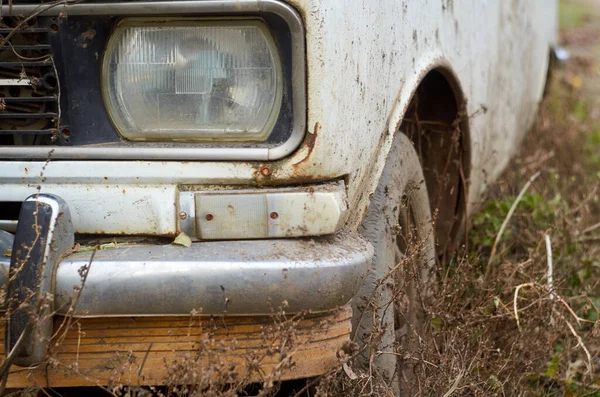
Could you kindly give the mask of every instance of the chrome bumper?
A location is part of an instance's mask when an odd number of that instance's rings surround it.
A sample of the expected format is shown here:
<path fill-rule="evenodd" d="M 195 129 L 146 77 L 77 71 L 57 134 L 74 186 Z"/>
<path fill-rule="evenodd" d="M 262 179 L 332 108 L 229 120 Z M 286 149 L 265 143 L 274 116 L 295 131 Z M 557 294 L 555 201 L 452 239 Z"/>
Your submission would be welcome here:
<path fill-rule="evenodd" d="M 357 292 L 372 255 L 372 246 L 354 233 L 340 233 L 333 236 L 305 239 L 206 242 L 194 243 L 189 248 L 171 245 L 116 248 L 97 251 L 92 261 L 92 252 L 75 253 L 61 260 L 57 267 L 54 280 L 54 304 L 56 313 L 81 317 L 188 315 L 193 311 L 199 314 L 255 315 L 272 313 L 286 301 L 285 312 L 314 311 L 326 311 L 346 304 Z M 9 258 L 3 258 L 2 262 L 5 271 L 0 272 L 0 285 L 5 285 Z M 83 282 L 80 270 L 87 266 L 90 270 Z M 76 300 L 77 290 L 83 285 L 80 295 Z"/>
<path fill-rule="evenodd" d="M 355 233 L 340 233 L 331 236 L 312 238 L 244 241 L 222 241 L 193 243 L 190 247 L 167 245 L 143 245 L 119 247 L 111 249 L 74 253 L 60 259 L 46 260 L 43 266 L 46 277 L 43 290 L 52 296 L 53 313 L 83 317 L 188 315 L 192 313 L 208 315 L 257 315 L 277 312 L 281 306 L 288 313 L 303 311 L 326 311 L 346 304 L 357 292 L 373 255 L 373 247 Z M 15 264 L 11 266 L 9 257 L 0 259 L 4 271 L 0 273 L 0 286 L 6 285 L 9 268 L 14 272 Z M 54 228 L 63 222 L 70 224 L 68 210 L 55 214 Z M 46 252 L 52 252 L 62 243 L 48 237 Z"/>
<path fill-rule="evenodd" d="M 97 251 L 90 265 L 91 252 L 77 253 L 61 261 L 57 268 L 55 284 L 55 307 L 58 313 L 66 315 L 76 296 L 75 286 L 82 284 L 79 269 L 90 266 L 83 290 L 75 305 L 74 316 L 81 316 L 188 315 L 193 311 L 200 314 L 254 315 L 271 313 L 284 304 L 286 312 L 313 311 L 324 311 L 346 304 L 358 290 L 372 253 L 371 246 L 355 234 L 340 234 L 335 236 L 310 239 L 206 242 L 192 244 L 189 248 L 171 245 L 161 246 L 140 246 Z"/>

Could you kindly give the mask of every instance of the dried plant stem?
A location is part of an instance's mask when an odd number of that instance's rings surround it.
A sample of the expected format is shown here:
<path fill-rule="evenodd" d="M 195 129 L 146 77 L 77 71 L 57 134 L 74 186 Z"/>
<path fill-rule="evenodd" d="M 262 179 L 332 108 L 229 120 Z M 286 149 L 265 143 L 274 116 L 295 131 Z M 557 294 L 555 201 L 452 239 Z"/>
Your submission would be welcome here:
<path fill-rule="evenodd" d="M 77 368 L 75 368 L 71 365 L 68 365 L 56 359 L 53 363 L 62 367 L 66 370 L 71 371 L 87 381 L 93 384 L 114 397 L 118 397 L 115 393 L 106 387 L 99 383 L 99 381 L 95 379 L 90 377 L 83 373 Z"/>
<path fill-rule="evenodd" d="M 421 358 L 410 356 L 406 356 L 406 355 L 394 352 L 384 351 L 377 351 L 377 355 L 381 355 L 386 354 L 394 355 L 400 357 L 404 359 L 410 359 L 416 361 L 422 362 L 435 368 L 440 368 L 437 365 L 429 361 L 425 360 Z"/>
<path fill-rule="evenodd" d="M 555 295 L 553 285 L 553 264 L 552 251 L 551 242 L 549 234 L 545 234 L 545 239 L 547 255 L 547 264 L 548 268 L 547 275 L 547 285 L 551 300 L 555 300 Z"/>
<path fill-rule="evenodd" d="M 79 300 L 80 295 L 85 287 L 86 280 L 95 257 L 97 251 L 99 247 L 97 245 L 92 252 L 88 265 L 83 269 L 81 277 L 81 283 L 76 291 L 74 299 L 72 301 L 66 316 L 65 316 L 58 329 L 54 333 L 53 337 L 57 337 L 57 341 L 54 346 L 58 346 L 64 339 L 69 329 L 70 329 L 74 313 Z M 64 326 L 65 327 L 64 331 L 61 336 L 60 333 Z"/>
<path fill-rule="evenodd" d="M 303 395 L 303 393 L 307 392 L 309 389 L 311 387 L 317 384 L 321 380 L 324 375 L 323 375 L 315 377 L 312 381 L 311 381 L 306 384 L 302 389 L 295 394 L 294 395 L 293 397 L 299 397 Z"/>
<path fill-rule="evenodd" d="M 599 228 L 600 228 L 600 222 L 599 222 L 585 229 L 581 232 L 581 234 L 585 234 L 595 230 Z"/>
<path fill-rule="evenodd" d="M 448 397 L 452 395 L 457 389 L 459 384 L 463 377 L 465 372 L 466 371 L 462 370 L 461 371 L 456 378 L 450 389 L 442 396 L 444 397 Z"/>
<path fill-rule="evenodd" d="M 42 5 L 35 11 L 31 14 L 25 18 L 4 38 L 0 37 L 0 47 L 6 44 L 18 31 L 20 29 L 24 27 L 28 21 L 36 17 L 46 11 L 58 6 L 65 6 L 71 4 L 76 4 L 82 0 L 64 0 Z"/>
<path fill-rule="evenodd" d="M 501 239 L 504 232 L 518 205 L 524 195 L 529 188 L 532 184 L 540 175 L 540 170 L 531 176 L 531 177 L 520 192 L 516 199 L 512 205 L 500 228 L 493 245 L 487 265 L 484 280 L 487 282 L 491 274 L 492 265 L 496 252 L 498 244 Z"/>
<path fill-rule="evenodd" d="M 30 321 L 17 340 L 12 350 L 8 354 L 4 362 L 0 368 L 0 378 L 4 379 L 3 378 L 8 375 L 11 366 L 13 362 L 17 356 L 25 339 L 25 335 L 30 331 L 32 327 Z"/>
<path fill-rule="evenodd" d="M 553 311 L 558 314 L 558 315 L 566 324 L 571 332 L 578 342 L 578 346 L 580 346 L 585 353 L 587 359 L 587 363 L 589 374 L 593 374 L 594 370 L 592 357 L 588 349 L 584 343 L 583 340 L 576 331 L 572 325 L 561 313 L 556 310 Z"/>
<path fill-rule="evenodd" d="M 521 331 L 518 312 L 518 298 L 519 290 L 524 287 L 534 287 L 536 283 L 526 283 L 518 285 L 515 289 L 513 303 L 513 307 L 515 319 L 516 320 L 517 328 Z"/>
<path fill-rule="evenodd" d="M 149 346 L 143 359 L 138 372 L 137 377 L 137 384 L 138 388 L 140 387 L 140 383 L 143 369 L 144 367 L 150 352 L 153 346 L 153 341 Z"/>
<path fill-rule="evenodd" d="M 550 237 L 547 233 L 545 239 L 546 246 L 548 271 L 547 275 L 548 281 L 546 287 L 551 301 L 557 300 L 564 306 L 577 322 L 580 326 L 582 321 L 587 321 L 584 319 L 580 318 L 564 300 L 553 290 L 553 268 L 552 251 Z M 593 374 L 594 370 L 592 357 L 589 350 L 570 322 L 554 307 L 553 308 L 552 313 L 556 314 L 560 319 L 564 321 L 572 334 L 576 339 L 586 356 L 587 360 L 588 373 Z M 514 314 L 519 333 L 521 330 L 518 312 L 518 300 L 519 290 L 524 287 L 539 287 L 534 283 L 525 283 L 517 286 L 515 290 L 513 304 Z"/>

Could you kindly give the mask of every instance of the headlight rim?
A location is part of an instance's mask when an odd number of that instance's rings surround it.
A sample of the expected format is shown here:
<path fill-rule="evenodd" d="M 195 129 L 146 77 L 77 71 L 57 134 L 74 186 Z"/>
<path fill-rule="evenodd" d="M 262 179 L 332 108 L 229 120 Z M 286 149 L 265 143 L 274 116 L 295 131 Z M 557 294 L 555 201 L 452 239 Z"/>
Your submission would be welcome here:
<path fill-rule="evenodd" d="M 274 37 L 265 20 L 258 16 L 210 17 L 173 17 L 135 16 L 121 18 L 114 26 L 107 42 L 102 56 L 101 93 L 109 119 L 115 131 L 124 141 L 134 143 L 190 143 L 195 144 L 202 143 L 225 144 L 229 143 L 238 144 L 254 144 L 266 142 L 273 132 L 283 106 L 283 93 L 285 82 L 282 59 L 280 57 L 279 49 Z M 262 33 L 270 50 L 273 65 L 276 69 L 276 76 L 280 83 L 276 85 L 275 99 L 267 121 L 260 134 L 256 136 L 247 138 L 218 137 L 218 136 L 161 138 L 158 131 L 153 131 L 150 135 L 140 136 L 145 133 L 124 134 L 125 128 L 115 113 L 119 104 L 114 102 L 111 96 L 109 83 L 110 75 L 110 60 L 121 37 L 124 30 L 128 28 L 144 27 L 201 26 L 237 26 L 256 26 Z"/>

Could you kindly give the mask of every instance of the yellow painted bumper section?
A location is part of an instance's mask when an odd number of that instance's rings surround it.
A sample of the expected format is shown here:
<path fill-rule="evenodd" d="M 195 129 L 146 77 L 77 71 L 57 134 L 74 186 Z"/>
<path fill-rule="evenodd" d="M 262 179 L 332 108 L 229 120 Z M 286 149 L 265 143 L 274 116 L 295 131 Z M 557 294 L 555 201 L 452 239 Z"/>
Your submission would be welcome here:
<path fill-rule="evenodd" d="M 31 386 L 51 387 L 103 385 L 157 385 L 193 383 L 194 372 L 199 380 L 211 368 L 229 368 L 233 365 L 238 380 L 247 378 L 249 382 L 258 382 L 273 373 L 275 381 L 314 376 L 324 373 L 338 364 L 337 353 L 351 334 L 351 309 L 348 305 L 338 310 L 317 314 L 279 316 L 241 317 L 216 316 L 100 318 L 67 319 L 57 316 L 54 320 L 54 335 L 51 352 L 46 362 L 31 368 L 12 366 L 7 384 L 8 389 Z M 294 365 L 289 365 L 282 357 L 290 357 Z M 251 359 L 257 360 L 258 368 L 251 365 Z M 4 327 L 0 327 L 2 340 L 4 338 Z M 183 379 L 183 373 L 188 373 L 189 378 Z"/>

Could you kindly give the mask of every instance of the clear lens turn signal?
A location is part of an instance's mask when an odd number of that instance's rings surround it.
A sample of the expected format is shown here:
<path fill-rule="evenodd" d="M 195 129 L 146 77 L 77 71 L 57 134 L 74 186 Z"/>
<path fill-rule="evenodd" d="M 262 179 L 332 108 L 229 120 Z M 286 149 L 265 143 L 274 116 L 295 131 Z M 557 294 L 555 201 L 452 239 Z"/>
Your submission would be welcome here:
<path fill-rule="evenodd" d="M 308 187 L 188 192 L 180 192 L 180 230 L 201 240 L 273 238 L 313 236 L 332 234 L 336 232 L 343 222 L 348 208 L 344 182 L 335 182 Z"/>

